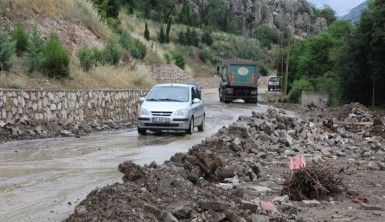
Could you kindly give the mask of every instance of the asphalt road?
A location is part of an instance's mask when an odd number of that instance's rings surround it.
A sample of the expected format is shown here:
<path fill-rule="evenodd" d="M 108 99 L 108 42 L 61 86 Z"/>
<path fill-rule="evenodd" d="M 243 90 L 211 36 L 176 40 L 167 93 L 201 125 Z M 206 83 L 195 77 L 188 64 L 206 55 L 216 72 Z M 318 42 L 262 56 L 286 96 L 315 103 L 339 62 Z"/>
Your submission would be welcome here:
<path fill-rule="evenodd" d="M 219 102 L 216 90 L 208 90 L 203 92 L 203 98 L 206 108 L 206 131 L 201 133 L 196 132 L 192 135 L 157 135 L 139 136 L 135 129 L 131 129 L 98 133 L 80 138 L 61 138 L 37 140 L 8 142 L 0 145 L 0 221 L 60 221 L 66 218 L 73 211 L 76 204 L 86 197 L 89 192 L 96 188 L 117 182 L 121 182 L 121 175 L 117 169 L 119 163 L 130 160 L 140 164 L 149 163 L 153 161 L 160 163 L 168 159 L 177 152 L 185 152 L 192 146 L 199 143 L 206 137 L 210 136 L 223 126 L 232 123 L 241 115 L 250 115 L 252 111 L 265 112 L 268 106 L 238 103 L 224 104 Z"/>

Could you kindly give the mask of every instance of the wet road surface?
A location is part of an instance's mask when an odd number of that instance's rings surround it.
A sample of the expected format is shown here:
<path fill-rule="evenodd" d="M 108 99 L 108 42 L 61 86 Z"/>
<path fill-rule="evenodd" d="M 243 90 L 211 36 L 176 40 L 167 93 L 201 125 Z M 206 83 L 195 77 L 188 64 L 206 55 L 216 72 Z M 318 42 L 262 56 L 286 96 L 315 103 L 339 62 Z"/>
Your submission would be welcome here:
<path fill-rule="evenodd" d="M 0 144 L 0 221 L 60 221 L 66 218 L 73 210 L 76 204 L 85 198 L 87 194 L 95 188 L 121 181 L 121 175 L 117 170 L 117 165 L 124 161 L 131 160 L 142 165 L 154 161 L 161 163 L 177 152 L 185 152 L 192 146 L 199 143 L 206 137 L 210 136 L 223 126 L 232 123 L 241 115 L 250 115 L 252 111 L 265 112 L 268 106 L 238 103 L 224 104 L 219 102 L 216 90 L 208 90 L 203 93 L 206 111 L 206 129 L 203 133 L 196 132 L 192 135 L 157 135 L 139 136 L 135 129 L 130 129 L 97 133 L 81 138 L 62 138 L 11 142 Z"/>

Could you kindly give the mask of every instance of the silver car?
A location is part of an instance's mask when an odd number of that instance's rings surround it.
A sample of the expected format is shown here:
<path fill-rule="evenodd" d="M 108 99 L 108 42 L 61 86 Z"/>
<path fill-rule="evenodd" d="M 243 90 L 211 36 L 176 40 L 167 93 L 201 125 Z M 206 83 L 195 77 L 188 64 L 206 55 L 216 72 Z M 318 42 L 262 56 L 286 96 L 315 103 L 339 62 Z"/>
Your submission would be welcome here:
<path fill-rule="evenodd" d="M 166 131 L 183 131 L 188 134 L 192 134 L 196 126 L 199 131 L 203 131 L 205 123 L 205 114 L 204 105 L 201 99 L 201 92 L 198 86 L 191 84 L 160 84 L 154 86 L 150 91 L 147 96 L 140 99 L 141 104 L 139 110 L 137 125 L 139 134 L 145 135 L 148 130 L 155 132 Z"/>

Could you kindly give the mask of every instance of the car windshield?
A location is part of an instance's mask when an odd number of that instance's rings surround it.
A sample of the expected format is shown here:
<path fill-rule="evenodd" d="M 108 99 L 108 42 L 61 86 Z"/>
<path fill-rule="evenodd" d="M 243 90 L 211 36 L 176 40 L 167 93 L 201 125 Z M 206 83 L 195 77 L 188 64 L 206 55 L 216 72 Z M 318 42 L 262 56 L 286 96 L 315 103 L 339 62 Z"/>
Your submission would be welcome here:
<path fill-rule="evenodd" d="M 187 87 L 173 86 L 158 86 L 153 88 L 147 98 L 147 101 L 165 101 L 184 102 L 188 102 L 189 100 L 189 88 Z"/>
<path fill-rule="evenodd" d="M 276 77 L 270 77 L 270 81 L 273 82 L 278 82 L 278 78 Z"/>

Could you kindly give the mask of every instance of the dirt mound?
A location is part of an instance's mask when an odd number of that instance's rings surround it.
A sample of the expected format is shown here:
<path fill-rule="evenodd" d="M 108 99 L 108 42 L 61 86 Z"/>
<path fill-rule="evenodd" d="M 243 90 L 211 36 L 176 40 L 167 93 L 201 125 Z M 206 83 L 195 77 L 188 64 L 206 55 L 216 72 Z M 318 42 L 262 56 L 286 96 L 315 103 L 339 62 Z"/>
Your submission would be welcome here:
<path fill-rule="evenodd" d="M 75 211 L 66 221 L 220 221 L 294 221 L 305 220 L 318 216 L 325 221 L 328 217 L 320 217 L 326 209 L 331 211 L 352 202 L 346 195 L 341 195 L 342 200 L 326 199 L 324 203 L 313 201 L 297 202 L 289 199 L 322 198 L 338 192 L 343 178 L 351 186 L 358 184 L 370 201 L 376 200 L 382 189 L 366 184 L 365 180 L 382 180 L 385 176 L 381 171 L 385 166 L 381 161 L 385 158 L 385 148 L 381 145 L 384 141 L 374 136 L 366 140 L 332 121 L 325 125 L 325 119 L 307 116 L 303 117 L 291 117 L 284 112 L 270 109 L 265 113 L 252 113 L 252 116 L 240 117 L 238 121 L 227 127 L 220 129 L 218 133 L 192 148 L 186 153 L 175 154 L 170 160 L 161 165 L 153 163 L 141 167 L 131 162 L 127 162 L 118 166 L 123 175 L 123 184 L 115 184 L 92 192 L 77 206 Z M 284 179 L 288 171 L 288 157 L 303 155 L 310 162 L 321 162 L 328 159 L 328 165 L 314 165 L 291 173 L 291 177 Z M 365 215 L 366 220 L 381 221 L 380 217 L 366 214 L 366 209 L 356 208 L 354 212 L 345 211 L 354 218 L 361 218 L 360 215 Z M 321 207 L 314 214 L 306 214 L 314 204 Z M 351 168 L 352 164 L 360 168 Z M 370 174 L 377 177 L 369 178 Z M 370 169 L 371 174 L 366 173 Z M 378 210 L 382 206 L 376 206 Z"/>

